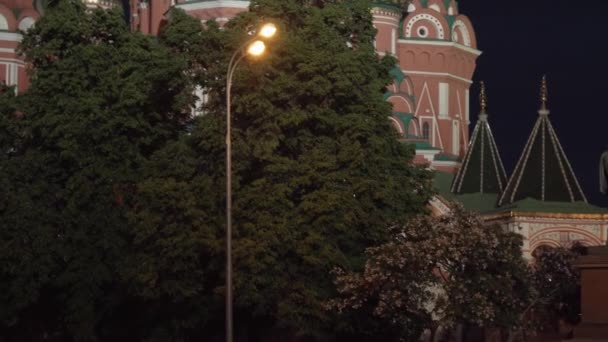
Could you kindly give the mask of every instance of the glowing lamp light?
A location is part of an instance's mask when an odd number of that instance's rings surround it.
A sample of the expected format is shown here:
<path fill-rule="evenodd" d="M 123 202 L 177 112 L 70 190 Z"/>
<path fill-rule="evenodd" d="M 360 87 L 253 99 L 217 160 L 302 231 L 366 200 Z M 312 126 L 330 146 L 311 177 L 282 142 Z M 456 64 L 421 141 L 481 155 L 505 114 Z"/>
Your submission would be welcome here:
<path fill-rule="evenodd" d="M 254 56 L 258 56 L 262 55 L 265 51 L 266 46 L 265 45 L 263 41 L 257 40 L 250 44 L 247 50 L 247 54 Z"/>
<path fill-rule="evenodd" d="M 269 38 L 273 37 L 276 33 L 277 32 L 277 28 L 274 24 L 270 23 L 266 23 L 261 29 L 259 33 L 259 35 L 265 38 Z"/>

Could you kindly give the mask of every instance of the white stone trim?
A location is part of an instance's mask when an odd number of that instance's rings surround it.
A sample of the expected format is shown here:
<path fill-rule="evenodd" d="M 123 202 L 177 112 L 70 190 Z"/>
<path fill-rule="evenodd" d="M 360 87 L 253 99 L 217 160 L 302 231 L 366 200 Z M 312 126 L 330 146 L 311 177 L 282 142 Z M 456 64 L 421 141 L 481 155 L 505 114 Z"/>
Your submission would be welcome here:
<path fill-rule="evenodd" d="M 437 39 L 444 39 L 445 35 L 444 28 L 441 22 L 433 15 L 425 13 L 421 13 L 416 15 L 409 19 L 405 27 L 405 37 L 412 37 L 412 29 L 415 24 L 419 21 L 428 21 L 434 25 L 437 32 Z"/>
<path fill-rule="evenodd" d="M 478 56 L 482 54 L 482 51 L 469 47 L 463 45 L 455 42 L 449 41 L 437 41 L 423 40 L 403 39 L 399 39 L 399 43 L 407 44 L 420 45 L 445 46 L 443 47 L 454 47 L 461 50 Z"/>
<path fill-rule="evenodd" d="M 391 21 L 392 24 L 394 24 L 396 23 L 398 27 L 398 25 L 399 19 L 396 17 L 380 15 L 374 15 L 372 21 L 374 22 L 378 21 L 375 19 L 383 19 Z"/>
<path fill-rule="evenodd" d="M 0 47 L 0 53 L 14 53 L 16 52 L 15 49 L 9 48 L 4 48 Z"/>
<path fill-rule="evenodd" d="M 23 65 L 25 64 L 23 60 L 16 59 L 12 58 L 4 58 L 0 57 L 0 63 L 13 63 L 21 65 Z"/>
<path fill-rule="evenodd" d="M 373 23 L 374 25 L 379 24 L 389 25 L 390 26 L 398 28 L 398 22 L 389 22 L 377 20 L 374 20 Z"/>
<path fill-rule="evenodd" d="M 439 110 L 438 114 L 440 118 L 444 117 L 448 117 L 450 110 L 449 106 L 450 94 L 450 88 L 449 83 L 443 82 L 439 82 L 438 96 Z"/>
<path fill-rule="evenodd" d="M 389 120 L 395 124 L 393 125 L 397 127 L 396 128 L 399 134 L 404 135 L 406 135 L 404 131 L 404 129 L 399 122 L 399 121 L 392 116 L 389 116 Z"/>
<path fill-rule="evenodd" d="M 452 128 L 451 126 L 452 134 L 452 154 L 456 155 L 460 155 L 460 143 L 461 139 L 460 134 L 460 122 L 458 119 L 454 120 L 453 119 Z"/>
<path fill-rule="evenodd" d="M 233 8 L 248 9 L 250 4 L 249 1 L 222 0 L 217 0 L 213 1 L 198 2 L 188 3 L 184 3 L 175 5 L 176 8 L 180 8 L 186 11 L 199 10 L 209 9 L 216 8 Z"/>
<path fill-rule="evenodd" d="M 402 71 L 407 75 L 408 74 L 415 74 L 422 75 L 435 76 L 448 77 L 465 82 L 469 84 L 473 84 L 472 80 L 467 79 L 459 76 L 448 73 L 437 72 L 421 71 L 407 70 L 403 69 Z"/>
<path fill-rule="evenodd" d="M 224 17 L 219 17 L 211 19 L 217 22 L 221 22 L 226 23 L 230 21 L 231 19 L 232 18 Z M 204 24 L 210 20 L 202 19 L 200 19 L 201 23 Z"/>
<path fill-rule="evenodd" d="M 397 36 L 397 31 L 394 27 L 391 31 L 391 52 L 394 56 L 396 53 L 396 47 L 397 41 L 396 34 Z"/>
<path fill-rule="evenodd" d="M 0 41 L 6 41 L 17 42 L 21 42 L 22 38 L 23 38 L 21 34 L 12 32 L 0 32 Z"/>
<path fill-rule="evenodd" d="M 416 149 L 416 154 L 421 156 L 430 163 L 432 163 L 436 154 L 440 153 L 440 150 L 426 150 Z"/>
<path fill-rule="evenodd" d="M 460 167 L 461 163 L 456 161 L 433 161 L 432 164 L 433 166 L 452 167 Z"/>

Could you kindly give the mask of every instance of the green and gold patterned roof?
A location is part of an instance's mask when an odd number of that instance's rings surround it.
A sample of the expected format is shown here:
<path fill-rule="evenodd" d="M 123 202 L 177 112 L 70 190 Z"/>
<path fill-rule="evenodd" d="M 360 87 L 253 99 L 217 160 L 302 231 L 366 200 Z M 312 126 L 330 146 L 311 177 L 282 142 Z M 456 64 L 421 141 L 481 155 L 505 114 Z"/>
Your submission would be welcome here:
<path fill-rule="evenodd" d="M 471 137 L 469 145 L 461 166 L 451 186 L 451 192 L 456 194 L 477 193 L 488 193 L 499 194 L 505 189 L 507 182 L 507 175 L 489 124 L 486 111 L 487 101 L 485 89 L 485 84 L 481 81 L 480 102 L 481 111 L 478 120 Z"/>
<path fill-rule="evenodd" d="M 548 96 L 546 80 L 544 77 L 541 88 L 541 107 L 539 115 L 512 175 L 505 190 L 498 201 L 499 206 L 507 205 L 528 198 L 532 198 L 540 201 L 555 202 L 587 202 L 586 198 L 558 138 L 549 118 L 549 111 L 547 107 Z"/>

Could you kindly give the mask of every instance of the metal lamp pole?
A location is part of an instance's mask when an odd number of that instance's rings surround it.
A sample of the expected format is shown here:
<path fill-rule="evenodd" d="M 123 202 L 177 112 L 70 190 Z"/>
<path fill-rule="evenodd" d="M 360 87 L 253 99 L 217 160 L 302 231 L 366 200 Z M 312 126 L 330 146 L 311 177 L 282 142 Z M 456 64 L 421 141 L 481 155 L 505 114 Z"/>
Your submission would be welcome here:
<path fill-rule="evenodd" d="M 226 342 L 233 342 L 233 299 L 232 278 L 233 274 L 232 269 L 232 166 L 231 129 L 231 94 L 232 80 L 235 70 L 239 63 L 246 55 L 259 56 L 263 54 L 265 49 L 264 43 L 256 37 L 255 37 L 245 43 L 242 47 L 235 51 L 230 60 L 228 67 L 226 78 L 226 296 L 225 300 L 226 326 Z M 272 24 L 265 24 L 257 35 L 264 38 L 271 38 L 276 32 L 276 27 Z"/>

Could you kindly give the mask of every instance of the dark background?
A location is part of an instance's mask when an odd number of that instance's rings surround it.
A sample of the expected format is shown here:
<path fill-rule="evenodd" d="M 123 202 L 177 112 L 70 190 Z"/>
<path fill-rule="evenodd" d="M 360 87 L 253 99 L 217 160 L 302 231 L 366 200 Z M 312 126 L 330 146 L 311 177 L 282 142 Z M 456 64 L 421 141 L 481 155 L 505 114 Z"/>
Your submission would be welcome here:
<path fill-rule="evenodd" d="M 478 48 L 482 51 L 474 77 L 475 84 L 471 87 L 471 130 L 474 126 L 479 108 L 478 100 L 479 80 L 486 81 L 489 103 L 488 108 L 490 124 L 493 130 L 499 150 L 508 173 L 512 172 L 535 122 L 539 105 L 539 86 L 542 75 L 546 73 L 549 85 L 549 99 L 550 119 L 583 189 L 590 203 L 608 208 L 608 197 L 599 194 L 598 167 L 600 154 L 608 144 L 608 112 L 604 101 L 608 100 L 608 1 L 599 0 L 583 1 L 546 0 L 509 1 L 487 0 L 459 0 L 459 11 L 471 19 L 477 34 Z"/>

